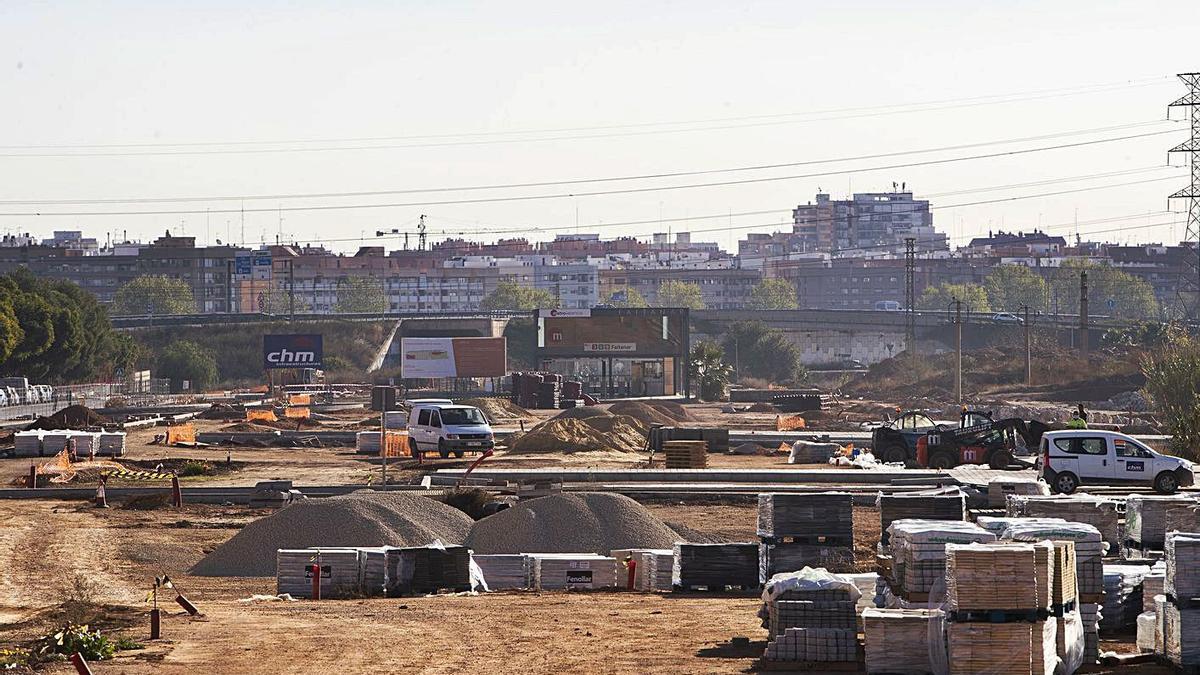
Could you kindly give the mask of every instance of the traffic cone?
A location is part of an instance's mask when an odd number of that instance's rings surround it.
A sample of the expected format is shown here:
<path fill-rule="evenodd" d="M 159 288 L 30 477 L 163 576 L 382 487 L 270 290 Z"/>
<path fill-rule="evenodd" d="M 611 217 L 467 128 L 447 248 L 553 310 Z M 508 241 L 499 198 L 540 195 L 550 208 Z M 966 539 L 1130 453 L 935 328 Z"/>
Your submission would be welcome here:
<path fill-rule="evenodd" d="M 105 483 L 102 480 L 98 485 L 96 490 L 94 506 L 97 508 L 108 508 L 106 497 Z"/>

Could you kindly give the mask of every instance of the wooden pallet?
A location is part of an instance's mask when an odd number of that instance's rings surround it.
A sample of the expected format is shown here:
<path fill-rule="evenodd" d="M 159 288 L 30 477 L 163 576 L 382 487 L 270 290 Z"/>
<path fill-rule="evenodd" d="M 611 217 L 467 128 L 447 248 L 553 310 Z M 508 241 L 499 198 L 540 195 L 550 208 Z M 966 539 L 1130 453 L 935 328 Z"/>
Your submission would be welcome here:
<path fill-rule="evenodd" d="M 667 469 L 699 469 L 707 467 L 707 443 L 703 441 L 664 441 L 662 453 L 665 457 L 665 465 Z"/>
<path fill-rule="evenodd" d="M 841 661 L 808 662 L 788 661 L 770 661 L 761 658 L 757 664 L 757 670 L 777 672 L 865 672 L 865 664 L 861 662 Z"/>

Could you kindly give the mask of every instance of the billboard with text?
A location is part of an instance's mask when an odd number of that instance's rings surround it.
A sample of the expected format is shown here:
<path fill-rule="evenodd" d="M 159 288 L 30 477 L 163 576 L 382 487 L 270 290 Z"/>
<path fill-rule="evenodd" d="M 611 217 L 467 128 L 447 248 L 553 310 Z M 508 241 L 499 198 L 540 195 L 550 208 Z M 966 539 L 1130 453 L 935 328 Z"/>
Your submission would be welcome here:
<path fill-rule="evenodd" d="M 420 337 L 406 337 L 401 339 L 401 378 L 484 377 L 500 377 L 506 375 L 506 339 L 502 337 L 490 338 L 449 337 L 445 338 Z"/>

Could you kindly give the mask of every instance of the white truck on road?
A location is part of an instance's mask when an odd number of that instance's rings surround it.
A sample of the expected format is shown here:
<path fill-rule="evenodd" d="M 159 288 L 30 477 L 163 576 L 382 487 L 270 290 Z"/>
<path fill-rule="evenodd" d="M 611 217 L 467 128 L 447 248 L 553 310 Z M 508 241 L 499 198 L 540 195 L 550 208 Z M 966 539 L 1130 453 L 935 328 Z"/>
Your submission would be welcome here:
<path fill-rule="evenodd" d="M 494 448 L 494 434 L 485 415 L 477 408 L 468 405 L 418 403 L 409 411 L 408 426 L 410 448 L 414 455 L 437 451 L 441 458 L 448 458 L 452 452 L 456 458 L 462 458 L 467 451 L 482 452 Z"/>
<path fill-rule="evenodd" d="M 1089 429 L 1046 432 L 1042 437 L 1041 448 L 1036 464 L 1038 475 L 1044 479 L 1055 492 L 1069 495 L 1081 485 L 1148 485 L 1161 494 L 1172 494 L 1182 487 L 1192 486 L 1194 482 L 1194 464 L 1186 460 L 1154 451 L 1132 437 L 1118 432 Z"/>

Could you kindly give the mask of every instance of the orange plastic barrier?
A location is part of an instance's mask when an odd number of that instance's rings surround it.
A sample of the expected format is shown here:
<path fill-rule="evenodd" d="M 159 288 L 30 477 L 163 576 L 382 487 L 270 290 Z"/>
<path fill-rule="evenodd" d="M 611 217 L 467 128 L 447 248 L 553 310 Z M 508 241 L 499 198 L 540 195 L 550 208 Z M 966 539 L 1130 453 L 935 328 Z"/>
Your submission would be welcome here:
<path fill-rule="evenodd" d="M 182 424 L 167 427 L 167 436 L 166 441 L 167 445 L 173 445 L 179 443 L 196 443 L 196 430 L 194 424 Z"/>
<path fill-rule="evenodd" d="M 289 405 L 296 406 L 307 406 L 311 404 L 311 394 L 292 394 L 288 398 Z"/>
<path fill-rule="evenodd" d="M 284 409 L 284 415 L 286 418 L 299 419 L 306 419 L 310 417 L 310 409 L 307 407 L 290 407 Z"/>
<path fill-rule="evenodd" d="M 267 409 L 246 409 L 246 421 L 279 421 L 273 410 Z"/>
<path fill-rule="evenodd" d="M 385 442 L 383 449 L 384 456 L 389 457 L 403 457 L 408 455 L 408 440 L 409 436 L 407 431 L 390 431 L 386 433 Z"/>
<path fill-rule="evenodd" d="M 802 429 L 806 428 L 806 422 L 804 418 L 798 415 L 791 416 L 776 416 L 776 431 L 788 431 Z"/>

